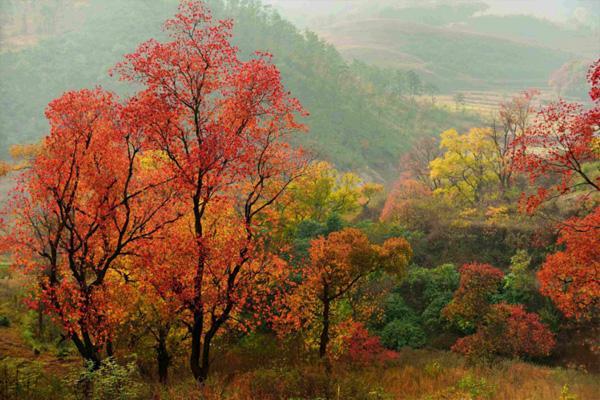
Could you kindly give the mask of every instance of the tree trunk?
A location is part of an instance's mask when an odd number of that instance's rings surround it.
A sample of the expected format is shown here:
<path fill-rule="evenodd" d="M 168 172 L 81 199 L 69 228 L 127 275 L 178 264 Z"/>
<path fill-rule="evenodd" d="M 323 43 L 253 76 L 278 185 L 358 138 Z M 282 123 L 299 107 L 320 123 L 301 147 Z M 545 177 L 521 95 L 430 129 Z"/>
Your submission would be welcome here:
<path fill-rule="evenodd" d="M 112 341 L 110 340 L 108 340 L 106 344 L 106 353 L 108 357 L 112 357 L 114 354 Z"/>
<path fill-rule="evenodd" d="M 191 334 L 191 344 L 190 367 L 193 375 L 196 380 L 200 380 L 202 373 L 202 369 L 200 365 L 201 348 L 201 344 L 203 323 L 203 316 L 200 312 L 195 312 L 194 317 L 194 323 L 192 327 Z"/>
<path fill-rule="evenodd" d="M 43 340 L 42 335 L 43 337 L 44 329 L 43 308 L 43 303 L 40 301 L 38 304 L 37 326 L 37 334 L 39 339 L 40 337 L 40 340 Z"/>
<path fill-rule="evenodd" d="M 202 383 L 207 379 L 209 371 L 210 363 L 210 348 L 212 340 L 215 334 L 211 331 L 208 331 L 204 338 L 201 359 L 200 369 L 200 373 L 196 380 Z"/>
<path fill-rule="evenodd" d="M 167 338 L 167 331 L 163 329 L 159 330 L 159 335 L 158 342 L 156 348 L 156 353 L 158 369 L 159 381 L 163 384 L 167 384 L 168 380 L 168 370 L 170 365 L 171 357 L 168 351 L 166 342 Z"/>
<path fill-rule="evenodd" d="M 81 340 L 77 334 L 72 334 L 71 339 L 75 345 L 84 360 L 89 361 L 93 363 L 93 368 L 98 369 L 101 363 L 101 359 L 100 354 L 97 348 L 90 343 L 89 340 Z"/>
<path fill-rule="evenodd" d="M 327 347 L 329 340 L 329 327 L 330 301 L 326 295 L 323 302 L 323 326 L 320 338 L 319 357 L 322 358 L 326 356 L 327 351 Z"/>

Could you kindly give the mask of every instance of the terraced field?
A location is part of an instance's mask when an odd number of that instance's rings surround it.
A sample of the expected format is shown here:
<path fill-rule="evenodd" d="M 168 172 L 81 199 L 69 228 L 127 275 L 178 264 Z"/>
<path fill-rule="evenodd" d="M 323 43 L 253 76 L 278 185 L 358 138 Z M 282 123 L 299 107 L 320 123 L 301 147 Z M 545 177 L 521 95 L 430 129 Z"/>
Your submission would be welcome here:
<path fill-rule="evenodd" d="M 347 59 L 356 59 L 376 65 L 406 69 L 415 69 L 427 80 L 433 82 L 445 91 L 452 90 L 518 90 L 530 87 L 544 87 L 551 73 L 574 57 L 566 52 L 482 34 L 401 21 L 393 18 L 367 18 L 348 20 L 319 28 L 318 33 L 335 46 Z"/>

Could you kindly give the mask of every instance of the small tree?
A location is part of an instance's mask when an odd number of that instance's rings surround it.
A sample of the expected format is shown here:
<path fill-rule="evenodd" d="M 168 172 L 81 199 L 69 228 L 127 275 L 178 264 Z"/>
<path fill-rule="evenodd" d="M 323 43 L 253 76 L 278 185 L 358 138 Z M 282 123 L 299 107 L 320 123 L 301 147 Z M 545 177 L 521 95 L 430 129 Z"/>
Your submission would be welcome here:
<path fill-rule="evenodd" d="M 369 274 L 379 268 L 396 275 L 403 274 L 412 255 L 411 247 L 406 240 L 401 238 L 388 239 L 382 246 L 371 244 L 364 233 L 354 228 L 347 228 L 341 231 L 332 233 L 325 237 L 320 237 L 312 241 L 310 249 L 310 263 L 304 267 L 301 283 L 287 299 L 288 312 L 282 324 L 283 328 L 297 328 L 310 325 L 317 321 L 321 324 L 319 343 L 319 356 L 324 357 L 327 353 L 327 347 L 330 340 L 333 308 L 335 304 L 352 290 Z"/>
<path fill-rule="evenodd" d="M 464 109 L 465 104 L 466 100 L 466 97 L 464 93 L 456 93 L 453 97 L 453 99 L 455 103 L 455 109 L 458 111 L 460 105 Z"/>
<path fill-rule="evenodd" d="M 451 302 L 444 308 L 443 313 L 446 318 L 455 323 L 462 329 L 466 331 L 474 329 L 485 315 L 489 309 L 491 304 L 492 296 L 498 293 L 500 288 L 503 277 L 502 271 L 488 264 L 473 264 L 464 264 L 460 269 L 460 282 L 459 287 L 454 294 Z"/>

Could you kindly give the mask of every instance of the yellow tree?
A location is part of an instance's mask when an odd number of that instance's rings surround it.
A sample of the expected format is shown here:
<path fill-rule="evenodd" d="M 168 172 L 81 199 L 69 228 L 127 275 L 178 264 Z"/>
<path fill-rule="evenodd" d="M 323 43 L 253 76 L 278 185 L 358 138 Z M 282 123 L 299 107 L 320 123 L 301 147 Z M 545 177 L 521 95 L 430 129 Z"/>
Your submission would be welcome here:
<path fill-rule="evenodd" d="M 491 130 L 487 128 L 472 128 L 467 133 L 459 134 L 454 128 L 441 133 L 440 147 L 445 150 L 443 155 L 430 162 L 430 171 L 431 179 L 440 182 L 434 193 L 446 196 L 453 200 L 458 200 L 472 206 L 480 204 L 490 192 L 489 188 L 498 186 L 498 177 L 494 169 L 497 162 L 498 153 L 492 140 Z"/>
<path fill-rule="evenodd" d="M 313 220 L 319 222 L 325 222 L 331 215 L 335 214 L 345 217 L 355 216 L 361 209 L 362 205 L 366 206 L 374 195 L 382 191 L 382 186 L 377 184 L 365 183 L 356 175 L 352 173 L 342 173 L 338 171 L 329 163 L 322 161 L 312 164 L 305 174 L 289 185 L 284 203 L 283 218 L 289 224 L 295 224 L 307 220 Z"/>
<path fill-rule="evenodd" d="M 30 165 L 30 161 L 38 154 L 42 151 L 42 143 L 36 143 L 34 144 L 30 144 L 14 145 L 9 148 L 9 153 L 13 161 L 12 163 L 0 160 L 0 177 L 6 175 L 11 172 L 25 169 Z"/>

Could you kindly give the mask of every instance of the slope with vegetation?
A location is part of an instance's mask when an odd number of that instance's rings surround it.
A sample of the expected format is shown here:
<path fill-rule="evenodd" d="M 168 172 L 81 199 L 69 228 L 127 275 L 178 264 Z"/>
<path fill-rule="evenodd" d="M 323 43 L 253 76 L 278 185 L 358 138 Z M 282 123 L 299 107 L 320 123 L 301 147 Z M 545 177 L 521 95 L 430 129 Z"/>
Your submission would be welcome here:
<path fill-rule="evenodd" d="M 310 132 L 297 141 L 315 152 L 317 157 L 331 161 L 342 169 L 355 169 L 380 179 L 390 177 L 396 169 L 396 160 L 400 152 L 405 151 L 412 137 L 435 134 L 449 123 L 461 127 L 467 127 L 476 117 L 450 112 L 399 97 L 392 98 L 350 67 L 334 48 L 310 32 L 302 32 L 273 12 L 265 10 L 258 1 L 226 2 L 216 0 L 209 2 L 217 15 L 236 19 L 234 42 L 240 47 L 242 57 L 248 57 L 256 49 L 267 50 L 275 54 L 274 61 L 281 70 L 285 84 L 302 102 L 311 115 L 305 120 Z M 0 60 L 0 71 L 3 77 L 0 87 L 3 102 L 0 108 L 0 136 L 4 150 L 9 144 L 31 142 L 40 138 L 48 129 L 42 115 L 46 104 L 65 90 L 99 84 L 123 93 L 129 89 L 106 75 L 109 67 L 137 43 L 151 37 L 160 37 L 159 23 L 173 11 L 177 2 L 173 0 L 156 2 L 99 0 L 76 5 L 83 15 L 81 27 L 46 38 L 42 38 L 33 46 L 16 49 L 6 48 Z"/>
<path fill-rule="evenodd" d="M 468 90 L 486 90 L 514 91 L 532 87 L 546 88 L 551 73 L 566 63 L 575 60 L 583 61 L 588 65 L 600 49 L 598 42 L 599 33 L 597 28 L 583 27 L 562 27 L 555 23 L 530 16 L 513 15 L 501 16 L 481 14 L 489 7 L 484 3 L 428 4 L 411 6 L 382 2 L 371 7 L 359 2 L 350 12 L 337 14 L 331 20 L 314 22 L 314 29 L 339 48 L 344 56 L 382 66 L 413 69 L 445 91 Z M 584 92 L 577 92 L 578 97 L 585 98 Z M 583 84 L 585 79 L 580 79 L 578 84 Z"/>

